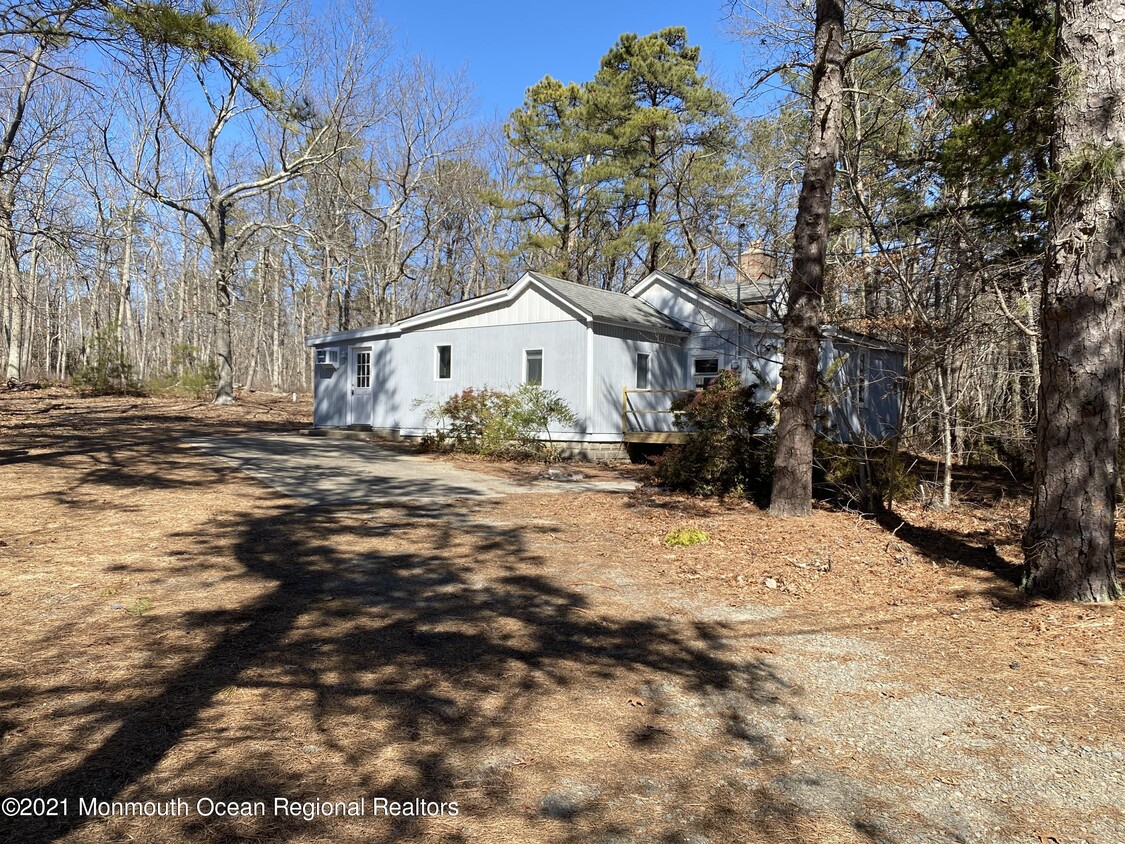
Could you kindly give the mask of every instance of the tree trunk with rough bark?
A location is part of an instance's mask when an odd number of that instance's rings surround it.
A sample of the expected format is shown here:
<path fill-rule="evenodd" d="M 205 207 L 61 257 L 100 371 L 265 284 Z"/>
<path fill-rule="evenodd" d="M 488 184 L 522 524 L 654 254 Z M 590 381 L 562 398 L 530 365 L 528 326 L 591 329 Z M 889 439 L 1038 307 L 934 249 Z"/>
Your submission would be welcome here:
<path fill-rule="evenodd" d="M 221 208 L 214 213 L 212 220 L 212 230 L 217 235 L 211 242 L 212 275 L 216 294 L 216 316 L 214 342 L 214 351 L 218 366 L 218 379 L 215 397 L 213 403 L 217 405 L 227 405 L 235 403 L 232 338 L 233 312 L 233 298 L 231 286 L 233 275 L 232 257 L 229 253 L 226 231 L 226 211 Z"/>
<path fill-rule="evenodd" d="M 1042 302 L 1039 390 L 1035 477 L 1031 515 L 1023 541 L 1026 565 L 1024 587 L 1028 593 L 1062 600 L 1107 601 L 1121 597 L 1114 550 L 1115 496 L 1123 356 L 1123 289 L 1125 274 L 1125 0 L 1060 0 L 1056 54 L 1060 84 L 1052 158 L 1057 181 L 1051 201 L 1047 259 Z"/>
<path fill-rule="evenodd" d="M 844 0 L 816 0 L 815 53 L 812 75 L 812 119 L 794 234 L 794 260 L 783 327 L 784 338 L 776 453 L 770 513 L 779 516 L 802 516 L 811 513 L 813 453 L 816 398 L 823 315 L 824 273 L 831 201 L 840 142 L 844 68 L 846 61 L 844 46 Z"/>

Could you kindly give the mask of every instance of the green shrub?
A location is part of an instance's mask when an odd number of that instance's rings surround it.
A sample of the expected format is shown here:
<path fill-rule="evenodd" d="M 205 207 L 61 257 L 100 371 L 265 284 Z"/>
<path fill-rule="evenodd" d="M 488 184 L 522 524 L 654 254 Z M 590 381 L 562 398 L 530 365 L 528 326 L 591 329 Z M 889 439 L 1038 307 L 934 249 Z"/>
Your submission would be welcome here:
<path fill-rule="evenodd" d="M 679 528 L 668 532 L 665 536 L 662 542 L 669 547 L 683 547 L 690 546 L 707 542 L 710 538 L 708 534 L 701 529 L 693 527 Z"/>
<path fill-rule="evenodd" d="M 111 394 L 132 395 L 143 394 L 142 387 L 134 375 L 132 367 L 125 358 L 123 350 L 118 341 L 118 330 L 116 324 L 110 324 L 96 331 L 90 339 L 86 361 L 78 370 L 72 379 L 76 385 L 95 395 L 107 395 Z"/>
<path fill-rule="evenodd" d="M 428 405 L 427 420 L 438 424 L 438 431 L 423 437 L 422 446 L 428 450 L 447 450 L 501 457 L 540 457 L 548 460 L 557 459 L 558 451 L 550 434 L 551 425 L 574 426 L 578 418 L 558 395 L 537 385 L 525 384 L 512 392 L 486 388 L 468 388 L 440 403 L 424 400 L 416 404 Z"/>
<path fill-rule="evenodd" d="M 851 444 L 839 443 L 818 437 L 814 443 L 814 482 L 822 496 L 846 500 L 868 511 L 879 509 L 887 501 L 908 499 L 917 493 L 918 481 L 896 458 L 894 451 L 884 442 L 855 443 Z"/>
<path fill-rule="evenodd" d="M 512 414 L 517 440 L 523 450 L 533 452 L 548 462 L 559 460 L 560 453 L 551 436 L 551 425 L 570 427 L 577 425 L 578 417 L 565 402 L 555 392 L 547 390 L 536 384 L 524 384 L 514 392 L 515 405 Z M 545 442 L 540 435 L 546 436 Z"/>
<path fill-rule="evenodd" d="M 774 443 L 772 433 L 768 433 L 774 422 L 772 407 L 755 400 L 756 385 L 743 386 L 737 374 L 728 370 L 720 372 L 712 384 L 673 404 L 673 409 L 678 411 L 677 424 L 681 429 L 695 432 L 686 443 L 673 446 L 655 461 L 657 478 L 665 485 L 703 495 L 741 495 L 760 498 L 767 494 L 772 470 Z"/>
<path fill-rule="evenodd" d="M 440 407 L 440 414 L 447 422 L 446 437 L 454 450 L 472 453 L 494 454 L 500 451 L 505 443 L 513 439 L 513 426 L 510 419 L 515 407 L 514 399 L 509 393 L 488 388 L 469 388 L 448 398 Z"/>
<path fill-rule="evenodd" d="M 218 379 L 218 367 L 214 361 L 206 359 L 203 353 L 195 347 L 188 344 L 177 344 L 172 347 L 169 370 L 150 378 L 147 385 L 152 392 L 179 392 L 202 398 L 210 396 L 215 390 Z"/>

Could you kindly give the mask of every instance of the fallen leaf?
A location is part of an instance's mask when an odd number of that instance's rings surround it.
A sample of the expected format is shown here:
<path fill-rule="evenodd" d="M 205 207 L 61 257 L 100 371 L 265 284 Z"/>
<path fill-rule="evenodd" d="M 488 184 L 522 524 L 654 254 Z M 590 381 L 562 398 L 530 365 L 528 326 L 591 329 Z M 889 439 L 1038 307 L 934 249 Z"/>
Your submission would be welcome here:
<path fill-rule="evenodd" d="M 627 704 L 632 707 L 642 707 L 646 706 L 646 702 L 641 699 L 633 697 L 627 698 Z"/>

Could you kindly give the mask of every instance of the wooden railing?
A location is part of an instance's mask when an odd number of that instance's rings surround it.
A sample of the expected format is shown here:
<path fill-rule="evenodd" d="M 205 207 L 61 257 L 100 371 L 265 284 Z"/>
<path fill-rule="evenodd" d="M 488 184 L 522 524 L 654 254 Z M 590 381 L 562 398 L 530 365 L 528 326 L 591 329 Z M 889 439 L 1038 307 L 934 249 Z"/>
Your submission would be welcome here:
<path fill-rule="evenodd" d="M 634 408 L 629 396 L 639 394 L 666 394 L 670 396 L 693 394 L 697 390 L 687 389 L 630 389 L 623 386 L 621 416 L 622 434 L 626 441 L 653 442 L 670 442 L 683 441 L 687 435 L 674 424 L 675 417 L 683 412 L 670 408 Z M 637 429 L 631 426 L 630 416 L 650 416 L 672 417 L 673 423 L 670 429 L 657 431 L 645 430 L 645 426 L 638 421 Z"/>

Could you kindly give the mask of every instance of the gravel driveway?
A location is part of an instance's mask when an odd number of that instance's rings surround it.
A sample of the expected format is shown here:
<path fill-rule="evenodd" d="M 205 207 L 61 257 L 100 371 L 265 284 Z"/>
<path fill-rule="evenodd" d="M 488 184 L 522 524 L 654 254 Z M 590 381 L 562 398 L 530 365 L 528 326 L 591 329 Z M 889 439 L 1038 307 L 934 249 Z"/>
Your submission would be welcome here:
<path fill-rule="evenodd" d="M 554 492 L 625 492 L 636 487 L 632 482 L 562 482 L 540 481 L 522 484 L 454 466 L 392 447 L 366 442 L 332 440 L 293 435 L 240 435 L 236 436 L 185 438 L 185 442 L 214 456 L 288 496 L 310 505 L 403 502 L 442 502 L 458 499 L 491 498 L 510 494 Z"/>

